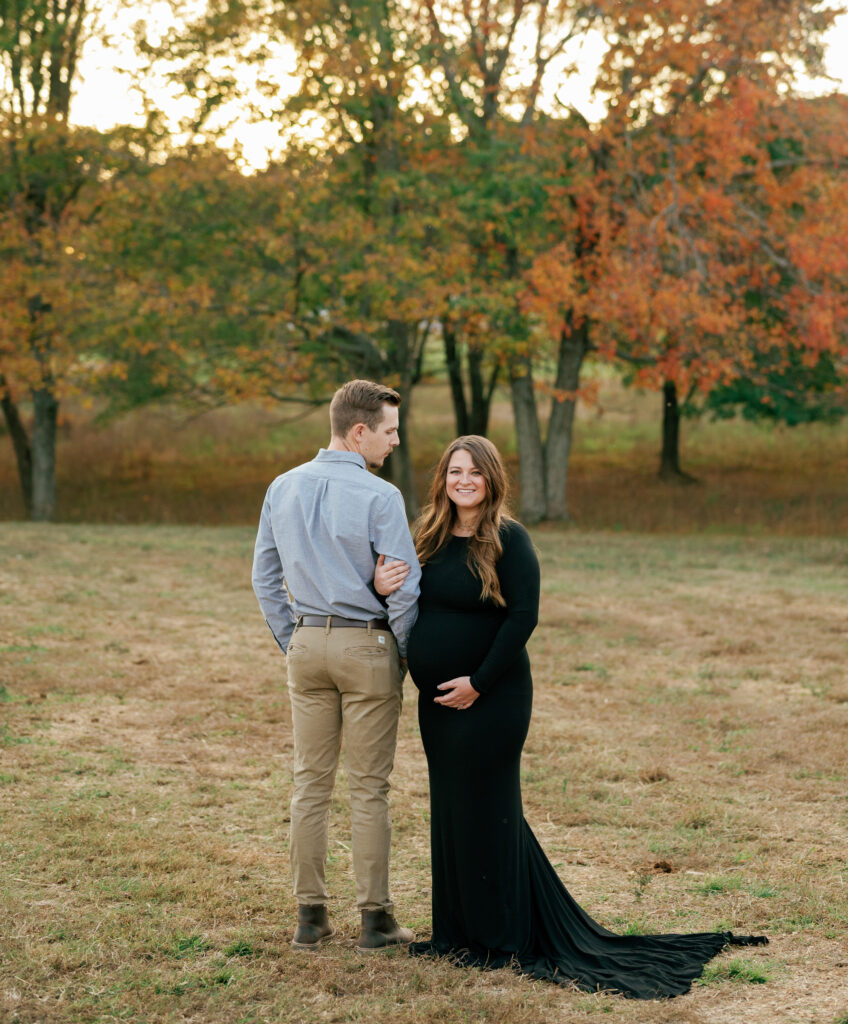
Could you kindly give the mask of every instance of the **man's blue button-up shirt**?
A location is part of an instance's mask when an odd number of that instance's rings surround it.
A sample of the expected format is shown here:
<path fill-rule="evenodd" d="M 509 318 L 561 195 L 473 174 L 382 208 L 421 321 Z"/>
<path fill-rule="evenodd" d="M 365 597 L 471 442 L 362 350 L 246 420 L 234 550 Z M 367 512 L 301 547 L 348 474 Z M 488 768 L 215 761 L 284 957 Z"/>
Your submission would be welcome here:
<path fill-rule="evenodd" d="M 277 477 L 266 492 L 255 546 L 252 581 L 263 615 L 284 653 L 299 615 L 334 615 L 363 620 L 387 616 L 401 656 L 405 656 L 408 635 L 416 619 L 420 569 L 406 519 L 403 500 L 397 487 L 367 471 L 365 460 L 359 453 L 321 449 L 315 459 Z M 403 585 L 383 602 L 372 587 L 377 555 L 405 561 L 411 569 Z"/>

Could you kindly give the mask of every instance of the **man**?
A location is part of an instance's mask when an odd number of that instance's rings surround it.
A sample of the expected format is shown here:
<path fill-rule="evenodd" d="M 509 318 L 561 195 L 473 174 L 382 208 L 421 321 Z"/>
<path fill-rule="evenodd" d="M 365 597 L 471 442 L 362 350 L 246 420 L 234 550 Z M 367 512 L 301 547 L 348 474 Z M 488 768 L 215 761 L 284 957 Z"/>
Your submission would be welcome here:
<path fill-rule="evenodd" d="M 335 933 L 328 916 L 324 866 L 328 847 L 328 816 L 343 732 L 351 809 L 353 865 L 361 929 L 356 949 L 368 952 L 413 940 L 412 931 L 398 927 L 389 894 L 389 847 L 388 778 L 393 766 L 408 634 L 416 618 L 420 573 L 399 490 L 367 470 L 379 468 L 397 445 L 399 394 L 370 380 L 352 380 L 337 390 L 330 405 L 331 441 L 313 460 L 277 477 L 269 487 L 262 510 L 253 563 L 253 586 L 268 625 L 286 657 L 294 736 L 294 789 L 291 807 L 291 864 L 299 916 L 292 946 L 312 950 Z M 377 553 L 405 561 L 412 569 L 402 586 L 383 603 L 372 586 Z"/>

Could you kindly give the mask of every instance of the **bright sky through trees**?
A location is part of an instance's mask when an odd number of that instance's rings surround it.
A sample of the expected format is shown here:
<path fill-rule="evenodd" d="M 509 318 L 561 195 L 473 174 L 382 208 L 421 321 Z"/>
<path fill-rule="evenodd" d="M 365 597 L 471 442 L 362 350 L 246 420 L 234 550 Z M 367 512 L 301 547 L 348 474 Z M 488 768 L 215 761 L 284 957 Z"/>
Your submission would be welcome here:
<path fill-rule="evenodd" d="M 122 69 L 131 69 L 135 62 L 133 46 L 133 26 L 143 18 L 149 29 L 165 34 L 174 23 L 170 5 L 164 0 L 143 5 L 115 3 L 114 13 L 108 18 L 108 41 L 92 38 L 85 47 L 80 76 L 73 103 L 74 122 L 105 129 L 117 123 L 144 123 L 142 96 L 131 88 L 129 77 Z M 216 124 L 233 123 L 223 138 L 224 145 L 241 145 L 244 165 L 255 167 L 265 165 L 269 153 L 280 147 L 278 127 L 271 121 L 272 105 L 261 97 L 252 84 L 256 73 L 250 66 L 231 65 L 242 84 L 245 98 L 268 112 L 268 121 L 256 121 L 233 105 L 223 108 Z M 575 107 L 591 121 L 601 117 L 603 104 L 591 96 L 591 87 L 604 45 L 600 35 L 592 32 L 588 37 L 574 42 L 560 58 L 559 68 L 571 61 L 578 66 L 578 74 L 562 78 L 553 64 L 547 81 L 559 83 L 553 91 L 560 100 Z M 800 91 L 811 94 L 822 94 L 836 89 L 848 93 L 848 13 L 840 16 L 830 34 L 826 63 L 829 79 L 812 80 L 799 75 Z M 163 80 L 144 84 L 149 96 L 174 123 L 189 112 L 192 103 Z M 277 107 L 298 87 L 293 73 L 294 56 L 284 44 L 277 48 L 273 76 L 281 83 Z"/>

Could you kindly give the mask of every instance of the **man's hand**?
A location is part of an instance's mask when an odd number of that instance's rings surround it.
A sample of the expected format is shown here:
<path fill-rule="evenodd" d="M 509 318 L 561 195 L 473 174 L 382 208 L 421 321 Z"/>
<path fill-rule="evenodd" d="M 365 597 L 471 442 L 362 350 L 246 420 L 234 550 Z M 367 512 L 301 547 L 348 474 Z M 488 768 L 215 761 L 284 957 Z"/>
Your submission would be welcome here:
<path fill-rule="evenodd" d="M 442 696 L 434 698 L 435 702 L 444 706 L 460 710 L 468 709 L 479 696 L 479 692 L 471 685 L 469 676 L 461 676 L 441 684 L 436 689 L 446 692 Z"/>
<path fill-rule="evenodd" d="M 402 585 L 409 573 L 409 565 L 402 561 L 393 561 L 386 564 L 385 557 L 382 553 L 378 558 L 375 570 L 374 581 L 375 590 L 383 596 L 387 596 L 398 589 Z"/>

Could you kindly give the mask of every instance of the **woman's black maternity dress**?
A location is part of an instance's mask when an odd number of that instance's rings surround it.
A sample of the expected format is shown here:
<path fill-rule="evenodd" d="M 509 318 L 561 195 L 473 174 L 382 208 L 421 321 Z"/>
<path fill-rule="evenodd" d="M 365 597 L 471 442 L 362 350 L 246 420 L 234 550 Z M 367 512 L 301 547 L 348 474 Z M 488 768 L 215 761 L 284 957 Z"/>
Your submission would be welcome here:
<path fill-rule="evenodd" d="M 419 617 L 409 640 L 409 670 L 419 691 L 419 724 L 428 762 L 431 806 L 432 939 L 411 945 L 412 955 L 448 955 L 463 963 L 491 967 L 510 965 L 530 975 L 589 990 L 616 990 L 630 997 L 651 998 L 685 993 L 708 961 L 728 944 L 748 944 L 767 940 L 721 933 L 646 936 L 616 935 L 598 925 L 573 901 L 524 820 L 520 788 L 520 758 L 531 716 L 532 680 L 525 644 L 536 624 L 539 592 L 539 564 L 525 528 L 512 522 L 502 529 L 503 554 L 496 567 L 507 609 L 480 599 L 481 582 L 466 565 L 467 540 L 456 536 L 423 569 Z M 466 674 L 481 695 L 468 710 L 449 709 L 433 702 L 438 684 Z"/>

